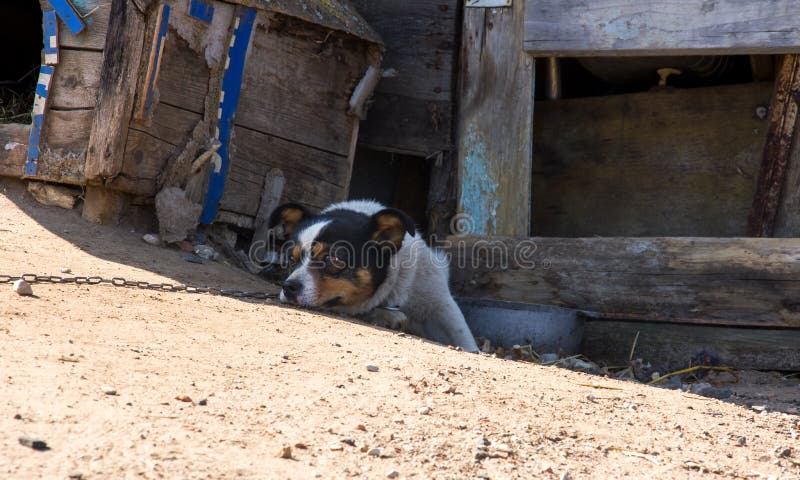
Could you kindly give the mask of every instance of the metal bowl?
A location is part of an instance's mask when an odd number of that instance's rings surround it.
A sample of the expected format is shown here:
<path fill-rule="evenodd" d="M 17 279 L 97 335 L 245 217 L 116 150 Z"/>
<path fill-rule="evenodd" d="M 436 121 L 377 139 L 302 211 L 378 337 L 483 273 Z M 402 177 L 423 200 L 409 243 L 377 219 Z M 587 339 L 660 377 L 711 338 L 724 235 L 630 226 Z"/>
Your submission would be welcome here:
<path fill-rule="evenodd" d="M 481 299 L 461 298 L 457 301 L 474 336 L 489 339 L 493 344 L 508 348 L 518 345 L 530 345 L 537 353 L 556 353 L 560 350 L 568 356 L 579 353 L 584 330 L 584 311 L 552 306 Z"/>

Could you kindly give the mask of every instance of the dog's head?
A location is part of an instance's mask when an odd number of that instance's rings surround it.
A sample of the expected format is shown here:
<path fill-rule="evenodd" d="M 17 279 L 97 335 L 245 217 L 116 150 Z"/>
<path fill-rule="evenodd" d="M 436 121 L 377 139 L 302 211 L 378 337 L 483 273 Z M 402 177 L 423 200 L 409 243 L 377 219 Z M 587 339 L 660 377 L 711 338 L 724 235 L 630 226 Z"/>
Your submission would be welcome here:
<path fill-rule="evenodd" d="M 293 270 L 284 283 L 280 297 L 281 301 L 309 307 L 331 308 L 356 306 L 369 300 L 386 278 L 394 255 L 402 248 L 406 234 L 415 235 L 414 221 L 402 211 L 385 208 L 371 214 L 347 207 L 328 209 L 317 215 L 299 204 L 290 203 L 281 206 L 272 213 L 269 227 L 287 240 L 283 245 L 282 249 Z"/>

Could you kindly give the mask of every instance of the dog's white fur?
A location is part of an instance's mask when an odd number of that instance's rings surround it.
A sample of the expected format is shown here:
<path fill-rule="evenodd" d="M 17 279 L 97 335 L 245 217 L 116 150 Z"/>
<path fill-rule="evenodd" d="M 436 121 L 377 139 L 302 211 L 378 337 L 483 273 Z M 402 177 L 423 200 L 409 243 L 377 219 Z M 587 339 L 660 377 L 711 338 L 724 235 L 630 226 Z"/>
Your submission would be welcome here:
<path fill-rule="evenodd" d="M 413 236 L 406 233 L 401 247 L 395 255 L 388 269 L 386 279 L 369 299 L 361 304 L 333 307 L 333 311 L 353 315 L 365 315 L 379 307 L 398 307 L 408 317 L 407 328 L 411 333 L 446 344 L 458 346 L 467 351 L 476 352 L 478 348 L 461 311 L 450 293 L 448 263 L 444 255 L 430 248 L 417 231 Z M 386 208 L 379 203 L 367 200 L 357 200 L 334 204 L 323 210 L 322 214 L 339 209 L 351 210 L 370 216 Z M 306 261 L 288 277 L 304 284 L 301 303 L 311 304 L 316 293 L 312 278 L 308 273 L 308 266 Z M 304 249 L 309 246 L 328 222 L 322 219 L 299 232 L 299 241 Z M 281 301 L 287 301 L 282 292 Z"/>

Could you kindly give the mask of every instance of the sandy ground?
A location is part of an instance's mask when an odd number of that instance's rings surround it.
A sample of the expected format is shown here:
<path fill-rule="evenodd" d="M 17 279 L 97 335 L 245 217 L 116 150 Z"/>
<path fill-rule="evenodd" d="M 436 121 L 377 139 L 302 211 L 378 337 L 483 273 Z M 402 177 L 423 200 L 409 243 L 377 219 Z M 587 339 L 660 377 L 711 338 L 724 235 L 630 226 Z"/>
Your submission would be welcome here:
<path fill-rule="evenodd" d="M 782 412 L 759 412 L 745 406 L 547 367 L 468 354 L 342 319 L 267 304 L 208 296 L 71 285 L 34 285 L 36 297 L 20 297 L 0 284 L 0 478 L 20 479 L 195 478 L 603 478 L 800 478 L 800 426 L 798 416 Z M 128 228 L 107 228 L 85 224 L 76 213 L 37 205 L 17 185 L 0 180 L 0 274 L 56 274 L 65 267 L 80 275 L 122 276 L 151 281 L 207 283 L 226 287 L 265 289 L 267 284 L 221 263 L 197 265 L 183 261 L 181 252 L 147 246 Z M 26 434 L 48 442 L 49 451 L 34 451 L 17 440 Z M 113 386 L 118 395 L 105 395 L 102 386 Z"/>

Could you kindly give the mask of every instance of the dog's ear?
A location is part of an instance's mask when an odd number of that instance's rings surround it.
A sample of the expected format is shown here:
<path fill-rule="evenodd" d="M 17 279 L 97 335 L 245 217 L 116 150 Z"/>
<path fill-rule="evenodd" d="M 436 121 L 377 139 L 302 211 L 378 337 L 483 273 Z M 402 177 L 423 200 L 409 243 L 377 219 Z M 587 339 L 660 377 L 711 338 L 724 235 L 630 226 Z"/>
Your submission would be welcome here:
<path fill-rule="evenodd" d="M 269 229 L 275 231 L 276 236 L 281 239 L 288 240 L 296 230 L 298 225 L 303 221 L 313 217 L 316 215 L 304 206 L 297 203 L 287 203 L 278 207 L 271 215 L 269 222 Z"/>
<path fill-rule="evenodd" d="M 412 218 L 400 210 L 388 208 L 380 211 L 373 215 L 371 221 L 372 239 L 382 245 L 389 245 L 396 251 L 401 248 L 405 234 L 415 235 L 415 224 Z"/>

